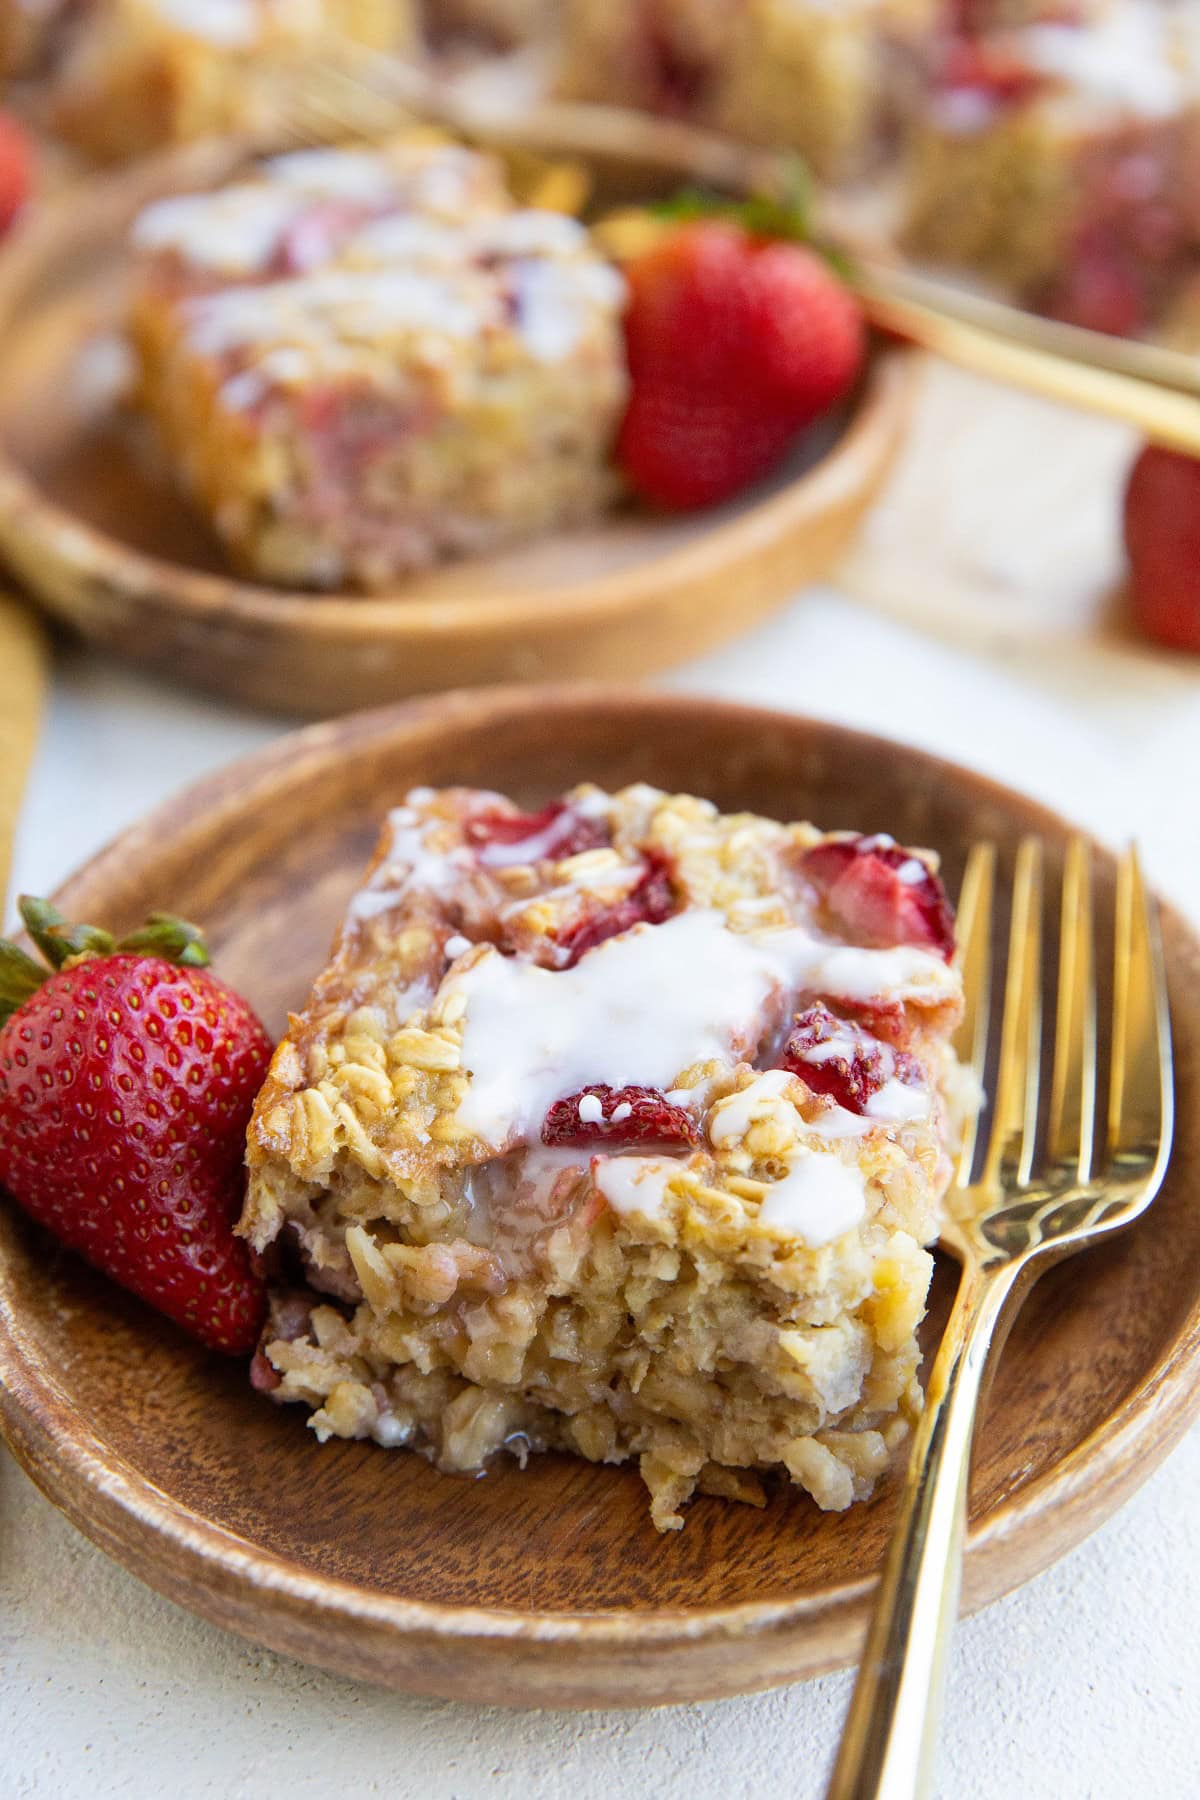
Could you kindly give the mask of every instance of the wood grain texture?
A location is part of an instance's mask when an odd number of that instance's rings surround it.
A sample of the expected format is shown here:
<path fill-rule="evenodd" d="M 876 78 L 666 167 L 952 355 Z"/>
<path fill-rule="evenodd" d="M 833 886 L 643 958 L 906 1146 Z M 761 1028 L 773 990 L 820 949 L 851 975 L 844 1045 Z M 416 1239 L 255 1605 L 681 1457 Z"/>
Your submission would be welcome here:
<path fill-rule="evenodd" d="M 753 624 L 833 563 L 877 493 L 903 440 L 920 365 L 907 351 L 879 350 L 844 413 L 806 436 L 785 468 L 737 503 L 694 515 L 666 517 L 628 505 L 593 526 L 489 557 L 445 564 L 380 597 L 290 592 L 232 578 L 216 539 L 174 491 L 163 461 L 118 404 L 106 376 L 118 344 L 130 268 L 126 242 L 130 222 L 144 204 L 161 193 L 210 185 L 245 164 L 245 147 L 206 144 L 82 185 L 43 210 L 0 261 L 0 546 L 38 601 L 92 640 L 138 663 L 241 701 L 294 714 L 326 715 L 452 684 L 647 673 L 711 648 Z M 667 192 L 688 174 L 687 138 L 647 125 L 648 146 L 594 152 L 598 199 Z M 528 133 L 542 151 L 557 140 L 533 119 Z M 755 163 L 726 149 L 725 158 L 749 180 Z"/>
<path fill-rule="evenodd" d="M 243 1370 L 208 1355 L 65 1255 L 8 1207 L 0 1211 L 0 1424 L 31 1475 L 90 1537 L 165 1594 L 244 1635 L 351 1676 L 434 1694 L 521 1704 L 649 1704 L 750 1690 L 815 1672 L 853 1657 L 892 1513 L 889 1495 L 842 1515 L 824 1515 L 792 1491 L 775 1492 L 765 1512 L 700 1498 L 679 1536 L 654 1534 L 637 1473 L 548 1456 L 471 1481 L 441 1475 L 415 1456 L 349 1442 L 317 1447 L 297 1410 L 274 1408 L 250 1392 Z M 953 889 L 970 841 L 991 836 L 1008 862 L 1022 832 L 1044 835 L 1054 878 L 1068 827 L 1018 796 L 934 758 L 828 725 L 695 699 L 580 688 L 459 694 L 310 728 L 195 788 L 127 835 L 74 878 L 59 897 L 68 910 L 127 927 L 151 905 L 174 905 L 209 928 L 220 973 L 244 990 L 277 1031 L 319 967 L 384 811 L 414 782 L 487 782 L 533 806 L 584 776 L 612 786 L 637 777 L 709 795 L 721 805 L 894 834 L 941 850 Z M 1193 1193 L 1200 1154 L 1200 943 L 1169 910 L 1164 917 L 1178 1057 L 1179 1134 L 1173 1168 L 1151 1215 L 1121 1240 L 1048 1273 L 1021 1311 L 997 1376 L 974 1473 L 965 1602 L 977 1607 L 1042 1569 L 1102 1521 L 1160 1461 L 1200 1405 L 1200 1215 Z M 935 1343 L 954 1279 L 939 1268 L 927 1338 Z M 1112 857 L 1096 851 L 1101 929 L 1111 912 Z"/>

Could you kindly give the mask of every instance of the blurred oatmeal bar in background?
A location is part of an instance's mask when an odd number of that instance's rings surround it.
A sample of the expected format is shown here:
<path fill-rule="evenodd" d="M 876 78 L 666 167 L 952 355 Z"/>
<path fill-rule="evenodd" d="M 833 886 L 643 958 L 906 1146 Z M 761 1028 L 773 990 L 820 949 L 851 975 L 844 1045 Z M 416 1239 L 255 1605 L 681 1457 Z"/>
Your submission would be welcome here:
<path fill-rule="evenodd" d="M 607 0 L 564 0 L 562 91 L 568 96 L 636 106 L 681 117 L 767 146 L 798 151 L 824 176 L 842 176 L 868 169 L 886 150 L 919 91 L 918 74 L 937 35 L 942 0 L 739 0 Z"/>
<path fill-rule="evenodd" d="M 277 158 L 217 192 L 163 200 L 143 213 L 134 234 L 144 262 L 131 316 L 142 398 L 181 479 L 241 568 L 261 579 L 317 587 L 384 588 L 402 574 L 446 556 L 484 550 L 595 516 L 616 496 L 611 450 L 628 391 L 621 323 L 625 284 L 574 218 L 515 207 L 493 159 L 419 135 L 373 150 L 319 150 Z"/>
<path fill-rule="evenodd" d="M 411 48 L 417 26 L 413 0 L 87 0 L 79 14 L 56 77 L 53 118 L 59 131 L 87 155 L 98 160 L 122 160 L 171 143 L 211 134 L 255 129 L 271 116 L 270 85 L 262 80 L 264 62 L 272 56 L 296 55 L 311 44 L 315 53 L 328 37 L 343 37 L 384 50 Z"/>
<path fill-rule="evenodd" d="M 906 241 L 915 254 L 995 275 L 1022 298 L 1060 317 L 1117 334 L 1144 332 L 1170 310 L 1200 264 L 1200 13 L 1165 6 L 1158 0 L 1126 0 L 1093 25 L 1045 24 L 991 34 L 950 47 L 914 146 Z"/>

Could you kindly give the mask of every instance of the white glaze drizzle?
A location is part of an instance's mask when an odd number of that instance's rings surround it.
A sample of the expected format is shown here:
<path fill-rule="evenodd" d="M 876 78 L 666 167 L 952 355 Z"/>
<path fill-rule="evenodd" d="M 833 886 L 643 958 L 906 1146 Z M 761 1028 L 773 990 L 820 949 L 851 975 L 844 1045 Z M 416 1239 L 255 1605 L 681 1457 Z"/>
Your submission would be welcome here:
<path fill-rule="evenodd" d="M 693 908 L 657 926 L 641 926 L 597 946 L 572 970 L 553 972 L 488 951 L 467 969 L 448 978 L 447 985 L 466 999 L 461 1060 L 472 1081 L 456 1115 L 461 1126 L 495 1146 L 534 1136 L 553 1101 L 592 1085 L 671 1087 L 681 1068 L 710 1059 L 740 1060 L 753 1053 L 785 994 L 811 990 L 857 1000 L 938 1000 L 954 993 L 954 978 L 944 963 L 930 953 L 905 947 L 875 951 L 829 944 L 796 927 L 734 934 L 720 912 Z"/>
<path fill-rule="evenodd" d="M 681 1160 L 662 1157 L 621 1156 L 594 1158 L 592 1166 L 594 1184 L 615 1213 L 623 1217 L 637 1214 L 652 1221 L 663 1217 L 667 1187 L 682 1166 Z"/>
<path fill-rule="evenodd" d="M 833 1153 L 799 1149 L 791 1156 L 788 1176 L 771 1186 L 759 1207 L 759 1226 L 799 1240 L 816 1249 L 859 1225 L 866 1214 L 866 1189 L 863 1175 L 856 1166 L 847 1164 Z"/>

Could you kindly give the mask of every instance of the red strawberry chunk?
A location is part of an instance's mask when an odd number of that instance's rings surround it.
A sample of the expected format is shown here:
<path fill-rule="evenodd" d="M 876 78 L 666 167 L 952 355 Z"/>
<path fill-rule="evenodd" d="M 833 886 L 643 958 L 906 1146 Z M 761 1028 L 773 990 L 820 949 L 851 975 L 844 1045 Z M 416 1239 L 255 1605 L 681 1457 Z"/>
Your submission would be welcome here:
<path fill-rule="evenodd" d="M 553 1103 L 547 1114 L 542 1129 L 542 1142 L 549 1146 L 580 1148 L 603 1145 L 609 1148 L 629 1148 L 650 1144 L 693 1148 L 698 1142 L 697 1128 L 687 1111 L 671 1102 L 658 1090 L 631 1085 L 615 1090 L 609 1085 L 597 1085 Z"/>
<path fill-rule="evenodd" d="M 645 852 L 645 872 L 634 888 L 621 900 L 609 907 L 596 910 L 571 928 L 558 939 L 559 949 L 566 954 L 561 967 L 573 968 L 586 953 L 601 943 L 642 923 L 661 924 L 675 912 L 676 902 L 668 860 L 658 851 Z"/>
<path fill-rule="evenodd" d="M 854 939 L 870 947 L 914 946 L 933 951 L 949 963 L 955 951 L 954 915 L 940 880 L 923 860 L 886 838 L 861 836 L 819 843 L 804 854 L 801 867 L 835 922 Z"/>
<path fill-rule="evenodd" d="M 850 1020 L 839 1018 L 820 1002 L 797 1016 L 782 1053 L 780 1065 L 799 1077 L 811 1091 L 832 1097 L 843 1109 L 865 1115 L 870 1099 L 893 1079 L 912 1086 L 923 1085 L 922 1071 L 915 1058 L 884 1043 Z"/>
<path fill-rule="evenodd" d="M 476 813 L 465 825 L 465 835 L 468 843 L 477 848 L 480 863 L 493 868 L 545 861 L 558 861 L 610 844 L 610 833 L 604 820 L 583 816 L 566 801 L 560 800 L 550 804 L 538 814 L 506 813 L 498 811 Z"/>

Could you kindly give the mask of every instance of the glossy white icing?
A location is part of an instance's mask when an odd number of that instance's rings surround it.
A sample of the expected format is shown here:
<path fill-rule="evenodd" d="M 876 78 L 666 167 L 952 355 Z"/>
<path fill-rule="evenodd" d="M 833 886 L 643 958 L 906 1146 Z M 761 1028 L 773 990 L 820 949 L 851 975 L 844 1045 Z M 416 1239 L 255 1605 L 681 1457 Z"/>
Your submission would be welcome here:
<path fill-rule="evenodd" d="M 786 995 L 809 991 L 862 1000 L 939 999 L 954 992 L 954 978 L 941 959 L 916 949 L 869 950 L 829 944 L 796 927 L 735 934 L 719 912 L 693 908 L 657 926 L 641 926 L 597 946 L 573 969 L 555 972 L 490 951 L 446 983 L 466 999 L 462 1060 L 472 1082 L 457 1114 L 460 1125 L 496 1146 L 536 1134 L 552 1102 L 591 1085 L 644 1085 L 666 1090 L 689 1064 L 710 1059 L 741 1060 L 753 1054 Z"/>
<path fill-rule="evenodd" d="M 142 211 L 132 230 L 134 247 L 145 252 L 171 252 L 193 267 L 231 274 L 257 274 L 269 266 L 284 233 L 305 205 L 301 194 L 263 184 L 244 184 L 210 194 L 179 195 L 157 201 Z"/>
<path fill-rule="evenodd" d="M 597 1157 L 593 1163 L 593 1181 L 614 1212 L 621 1216 L 637 1214 L 654 1221 L 663 1216 L 667 1186 L 682 1166 L 680 1160 L 664 1157 L 623 1156 L 619 1157 Z"/>
<path fill-rule="evenodd" d="M 742 1141 L 755 1121 L 773 1116 L 793 1131 L 798 1121 L 797 1111 L 790 1099 L 784 1098 L 793 1085 L 793 1078 L 786 1070 L 776 1069 L 764 1072 L 742 1090 L 723 1099 L 713 1108 L 708 1125 L 709 1138 L 714 1147 L 720 1148 L 732 1142 Z"/>
<path fill-rule="evenodd" d="M 800 1149 L 792 1156 L 790 1170 L 785 1179 L 772 1185 L 761 1204 L 758 1224 L 786 1236 L 798 1238 L 811 1248 L 820 1247 L 859 1225 L 866 1213 L 866 1190 L 861 1170 L 846 1163 L 833 1153 Z"/>

